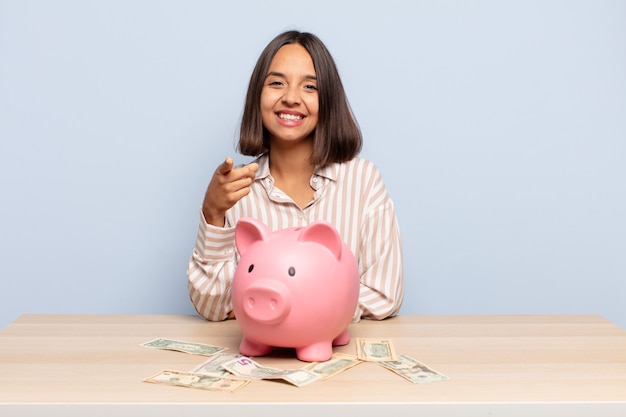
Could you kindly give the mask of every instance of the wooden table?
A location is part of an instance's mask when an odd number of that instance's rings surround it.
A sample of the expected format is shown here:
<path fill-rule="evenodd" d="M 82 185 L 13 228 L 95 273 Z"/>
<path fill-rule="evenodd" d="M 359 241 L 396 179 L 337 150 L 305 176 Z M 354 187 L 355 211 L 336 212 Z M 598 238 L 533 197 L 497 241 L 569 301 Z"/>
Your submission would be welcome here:
<path fill-rule="evenodd" d="M 342 413 L 358 416 L 562 416 L 626 416 L 626 331 L 599 316 L 587 315 L 462 316 L 402 316 L 381 322 L 365 321 L 350 326 L 352 337 L 393 339 L 397 353 L 413 357 L 447 376 L 449 380 L 414 385 L 374 363 L 363 363 L 332 378 L 300 388 L 281 382 L 255 381 L 236 393 L 213 392 L 145 383 L 141 381 L 163 369 L 188 370 L 205 361 L 206 357 L 146 348 L 138 344 L 160 337 L 224 346 L 235 352 L 242 335 L 235 320 L 213 323 L 194 316 L 150 315 L 23 315 L 0 332 L 0 416 L 123 416 L 127 415 L 166 416 L 265 416 L 336 416 Z M 292 351 L 284 349 L 256 360 L 264 365 L 288 369 L 303 367 Z M 356 353 L 355 344 L 351 343 L 334 351 Z"/>

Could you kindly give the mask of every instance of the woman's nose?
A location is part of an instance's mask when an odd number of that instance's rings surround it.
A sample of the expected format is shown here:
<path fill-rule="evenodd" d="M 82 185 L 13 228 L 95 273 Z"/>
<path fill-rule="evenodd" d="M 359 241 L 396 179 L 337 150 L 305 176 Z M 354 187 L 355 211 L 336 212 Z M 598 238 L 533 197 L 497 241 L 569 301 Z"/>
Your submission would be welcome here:
<path fill-rule="evenodd" d="M 291 105 L 298 104 L 299 104 L 300 100 L 300 93 L 297 87 L 291 87 L 291 86 L 287 88 L 283 97 L 283 102 L 284 102 Z"/>

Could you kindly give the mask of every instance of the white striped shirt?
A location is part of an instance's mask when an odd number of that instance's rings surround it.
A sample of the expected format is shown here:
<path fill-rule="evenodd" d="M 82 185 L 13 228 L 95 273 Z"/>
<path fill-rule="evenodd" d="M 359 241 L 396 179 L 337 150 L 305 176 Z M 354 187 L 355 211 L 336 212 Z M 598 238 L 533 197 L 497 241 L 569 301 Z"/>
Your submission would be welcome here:
<path fill-rule="evenodd" d="M 325 220 L 334 225 L 342 238 L 351 249 L 358 263 L 361 283 L 358 307 L 352 320 L 357 322 L 360 318 L 383 319 L 397 314 L 403 299 L 403 265 L 401 240 L 393 203 L 388 194 L 379 171 L 372 162 L 357 157 L 346 163 L 336 163 L 316 170 L 309 183 L 315 191 L 313 200 L 302 209 L 290 197 L 273 185 L 267 156 L 262 156 L 257 160 L 259 166 L 249 194 L 237 202 L 226 214 L 224 228 L 208 225 L 201 213 L 198 235 L 188 268 L 188 287 L 191 300 L 198 313 L 208 320 L 217 321 L 232 318 L 231 285 L 238 259 L 234 238 L 237 221 L 242 217 L 254 217 L 266 224 L 272 230 L 306 225 L 318 220 Z"/>

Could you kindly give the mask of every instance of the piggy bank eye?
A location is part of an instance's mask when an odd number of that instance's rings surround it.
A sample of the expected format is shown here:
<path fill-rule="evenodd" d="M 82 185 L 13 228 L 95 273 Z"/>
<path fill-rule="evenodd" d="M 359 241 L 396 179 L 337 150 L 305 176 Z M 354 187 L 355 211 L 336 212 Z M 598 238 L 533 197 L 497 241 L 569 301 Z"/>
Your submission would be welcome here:
<path fill-rule="evenodd" d="M 288 271 L 289 276 L 294 276 L 296 272 L 294 267 L 290 267 Z"/>
<path fill-rule="evenodd" d="M 248 273 L 251 273 L 254 268 L 254 264 L 250 264 L 249 268 L 248 269 Z"/>

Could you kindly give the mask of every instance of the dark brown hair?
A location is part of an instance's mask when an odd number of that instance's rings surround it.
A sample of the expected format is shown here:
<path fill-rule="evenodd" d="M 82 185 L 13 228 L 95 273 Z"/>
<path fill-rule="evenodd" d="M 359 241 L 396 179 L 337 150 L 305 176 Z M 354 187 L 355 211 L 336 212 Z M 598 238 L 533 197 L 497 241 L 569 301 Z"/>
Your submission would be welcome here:
<path fill-rule="evenodd" d="M 314 132 L 313 147 L 311 162 L 316 165 L 323 166 L 335 162 L 345 162 L 351 160 L 360 152 L 362 145 L 362 135 L 348 102 L 336 65 L 330 53 L 318 37 L 310 33 L 294 31 L 288 31 L 279 35 L 268 44 L 261 54 L 251 75 L 242 118 L 238 148 L 243 155 L 256 156 L 269 151 L 269 140 L 267 132 L 263 127 L 260 106 L 261 93 L 270 64 L 274 56 L 281 47 L 288 44 L 299 44 L 307 50 L 312 59 L 316 75 L 319 101 L 318 122 Z"/>

